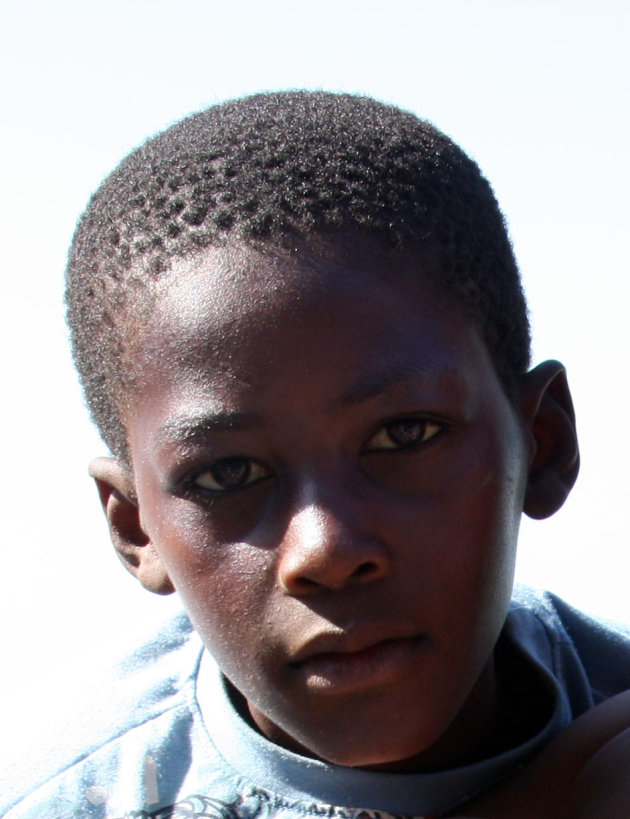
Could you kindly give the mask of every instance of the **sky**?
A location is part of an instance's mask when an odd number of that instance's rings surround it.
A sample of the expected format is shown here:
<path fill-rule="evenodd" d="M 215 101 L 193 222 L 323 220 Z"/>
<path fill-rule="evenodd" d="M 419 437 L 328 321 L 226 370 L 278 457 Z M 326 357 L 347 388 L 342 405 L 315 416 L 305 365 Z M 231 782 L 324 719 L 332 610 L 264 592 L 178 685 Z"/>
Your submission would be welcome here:
<path fill-rule="evenodd" d="M 508 222 L 530 306 L 534 337 L 534 362 L 556 357 L 566 364 L 576 406 L 582 453 L 582 475 L 564 508 L 550 521 L 523 521 L 517 577 L 556 592 L 575 605 L 600 615 L 630 622 L 630 555 L 628 531 L 630 435 L 626 427 L 630 395 L 628 374 L 630 281 L 629 241 L 630 141 L 630 3 L 620 0 L 402 0 L 279 1 L 145 0 L 5 2 L 0 11 L 3 128 L 0 132 L 0 222 L 4 269 L 0 324 L 4 385 L 0 421 L 5 468 L 0 472 L 3 536 L 2 651 L 13 671 L 2 682 L 11 695 L 4 719 L 17 723 L 18 703 L 30 702 L 44 679 L 49 690 L 59 691 L 178 607 L 177 600 L 154 597 L 141 590 L 116 560 L 87 470 L 89 459 L 106 452 L 87 416 L 73 370 L 64 326 L 63 277 L 66 255 L 76 221 L 97 184 L 133 147 L 186 114 L 222 100 L 262 90 L 316 88 L 364 93 L 403 107 L 433 121 L 475 158 L 493 185 Z"/>

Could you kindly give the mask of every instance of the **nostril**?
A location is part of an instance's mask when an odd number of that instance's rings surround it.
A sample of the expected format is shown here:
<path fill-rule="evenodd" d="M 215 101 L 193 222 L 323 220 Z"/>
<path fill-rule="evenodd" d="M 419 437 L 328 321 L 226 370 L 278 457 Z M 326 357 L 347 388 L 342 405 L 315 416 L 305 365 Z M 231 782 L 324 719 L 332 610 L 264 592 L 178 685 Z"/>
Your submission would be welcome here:
<path fill-rule="evenodd" d="M 305 576 L 299 576 L 280 579 L 280 586 L 284 591 L 293 594 L 306 594 L 317 589 L 321 585 Z"/>
<path fill-rule="evenodd" d="M 352 575 L 354 577 L 358 579 L 371 575 L 379 570 L 376 564 L 372 562 L 366 562 L 359 565 L 355 570 Z"/>
<path fill-rule="evenodd" d="M 307 591 L 315 588 L 319 586 L 319 583 L 306 577 L 299 577 L 294 579 L 294 584 L 302 590 Z"/>
<path fill-rule="evenodd" d="M 348 575 L 344 573 L 338 579 L 328 575 L 325 582 L 321 579 L 312 579 L 302 574 L 295 575 L 289 574 L 281 577 L 279 585 L 286 592 L 297 595 L 307 595 L 318 590 L 323 586 L 333 589 L 342 589 L 349 583 L 355 582 L 368 581 L 378 575 L 379 569 L 377 563 L 366 561 L 358 566 Z"/>

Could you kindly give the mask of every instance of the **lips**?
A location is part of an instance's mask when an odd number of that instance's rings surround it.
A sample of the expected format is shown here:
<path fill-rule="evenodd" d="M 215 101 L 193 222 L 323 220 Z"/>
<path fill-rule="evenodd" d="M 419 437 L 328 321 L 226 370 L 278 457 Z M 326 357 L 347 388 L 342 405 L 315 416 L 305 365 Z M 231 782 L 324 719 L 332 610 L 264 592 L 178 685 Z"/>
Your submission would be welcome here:
<path fill-rule="evenodd" d="M 428 640 L 422 635 L 377 639 L 356 648 L 352 647 L 352 641 L 338 635 L 326 635 L 313 641 L 306 646 L 291 665 L 294 672 L 299 674 L 307 688 L 314 693 L 338 694 L 364 690 L 394 683 L 402 677 L 416 672 L 419 660 L 426 651 Z"/>

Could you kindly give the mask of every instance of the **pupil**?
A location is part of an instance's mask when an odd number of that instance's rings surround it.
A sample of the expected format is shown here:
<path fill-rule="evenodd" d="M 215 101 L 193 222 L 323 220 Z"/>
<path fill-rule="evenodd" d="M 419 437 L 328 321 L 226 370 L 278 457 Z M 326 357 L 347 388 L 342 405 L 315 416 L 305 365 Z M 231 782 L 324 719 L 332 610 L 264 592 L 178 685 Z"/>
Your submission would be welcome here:
<path fill-rule="evenodd" d="M 234 458 L 222 460 L 215 464 L 212 470 L 213 477 L 218 484 L 226 488 L 237 486 L 241 484 L 247 479 L 250 469 L 248 462 L 245 459 Z"/>
<path fill-rule="evenodd" d="M 406 445 L 418 442 L 422 437 L 424 426 L 424 422 L 419 420 L 409 420 L 392 423 L 388 427 L 388 433 L 393 442 L 400 445 Z"/>

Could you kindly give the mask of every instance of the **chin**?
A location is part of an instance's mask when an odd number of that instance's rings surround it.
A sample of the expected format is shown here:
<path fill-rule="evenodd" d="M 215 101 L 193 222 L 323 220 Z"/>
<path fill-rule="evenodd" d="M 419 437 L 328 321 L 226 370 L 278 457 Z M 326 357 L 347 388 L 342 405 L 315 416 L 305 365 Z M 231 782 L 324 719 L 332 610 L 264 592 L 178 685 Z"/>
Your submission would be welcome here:
<path fill-rule="evenodd" d="M 426 762 L 432 764 L 433 750 L 449 727 L 449 721 L 435 706 L 430 716 L 411 725 L 409 718 L 410 709 L 401 703 L 395 708 L 391 702 L 387 702 L 377 709 L 347 709 L 341 713 L 336 712 L 336 718 L 319 719 L 316 723 L 301 724 L 282 727 L 250 704 L 249 709 L 255 725 L 268 739 L 295 753 L 336 765 L 346 767 L 397 771 L 414 770 Z"/>
<path fill-rule="evenodd" d="M 375 752 L 370 754 L 360 753 L 351 755 L 344 754 L 339 758 L 325 759 L 328 763 L 346 767 L 386 772 L 397 772 L 413 771 L 416 767 L 416 759 L 422 756 L 422 751 L 414 753 Z"/>
<path fill-rule="evenodd" d="M 336 748 L 323 748 L 313 749 L 312 754 L 326 762 L 340 766 L 385 771 L 398 771 L 413 770 L 421 761 L 425 755 L 430 755 L 430 750 L 435 740 L 432 736 L 430 740 L 417 739 L 404 743 L 379 742 L 366 738 L 364 742 L 359 742 L 356 737 L 341 747 L 337 737 Z M 391 741 L 391 735 L 386 738 Z"/>

